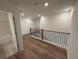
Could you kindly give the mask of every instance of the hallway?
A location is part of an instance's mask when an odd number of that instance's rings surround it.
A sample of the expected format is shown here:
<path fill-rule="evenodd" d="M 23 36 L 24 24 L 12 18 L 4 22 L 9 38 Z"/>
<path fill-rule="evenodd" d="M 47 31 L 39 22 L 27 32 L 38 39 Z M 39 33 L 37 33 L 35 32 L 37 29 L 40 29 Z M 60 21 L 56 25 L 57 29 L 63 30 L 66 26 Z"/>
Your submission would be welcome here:
<path fill-rule="evenodd" d="M 24 49 L 25 47 L 24 51 L 21 52 L 16 54 L 15 55 L 8 58 L 9 59 L 67 59 L 67 57 L 66 53 L 67 53 L 65 49 L 52 45 L 46 43 L 38 40 L 30 37 L 31 36 L 24 36 L 23 39 L 24 37 L 23 43 L 24 41 Z"/>

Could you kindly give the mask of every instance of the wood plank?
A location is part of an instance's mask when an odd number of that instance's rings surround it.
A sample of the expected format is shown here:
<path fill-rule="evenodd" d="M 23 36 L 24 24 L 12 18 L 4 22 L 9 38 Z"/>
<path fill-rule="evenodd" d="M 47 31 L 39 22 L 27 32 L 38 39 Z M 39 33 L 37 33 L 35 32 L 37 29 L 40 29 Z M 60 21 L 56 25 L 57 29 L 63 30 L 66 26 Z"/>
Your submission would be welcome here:
<path fill-rule="evenodd" d="M 7 59 L 67 59 L 67 54 L 66 50 L 61 48 L 61 49 L 54 45 L 51 45 L 40 41 L 36 39 L 32 38 L 29 36 L 25 36 L 23 37 L 24 41 L 23 39 L 24 45 L 24 49 L 25 47 L 24 51 L 23 51 L 12 56 Z M 56 47 L 57 47 L 57 48 L 56 49 Z"/>

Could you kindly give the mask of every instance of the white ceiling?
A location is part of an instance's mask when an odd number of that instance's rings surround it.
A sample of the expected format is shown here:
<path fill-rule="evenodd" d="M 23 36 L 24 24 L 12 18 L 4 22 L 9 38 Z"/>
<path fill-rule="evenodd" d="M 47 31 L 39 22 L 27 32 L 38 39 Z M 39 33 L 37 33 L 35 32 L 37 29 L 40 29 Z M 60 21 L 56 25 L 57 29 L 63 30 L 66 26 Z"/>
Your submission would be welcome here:
<path fill-rule="evenodd" d="M 25 15 L 25 17 L 28 17 L 33 16 L 34 17 L 38 15 L 38 14 L 43 15 L 45 15 L 50 14 L 55 12 L 59 12 L 65 9 L 73 6 L 75 1 L 77 0 L 7 0 L 8 2 L 13 4 L 19 6 L 19 10 L 22 10 Z M 49 6 L 47 7 L 44 6 L 44 3 L 47 2 L 49 3 Z M 34 5 L 35 2 L 37 5 Z"/>

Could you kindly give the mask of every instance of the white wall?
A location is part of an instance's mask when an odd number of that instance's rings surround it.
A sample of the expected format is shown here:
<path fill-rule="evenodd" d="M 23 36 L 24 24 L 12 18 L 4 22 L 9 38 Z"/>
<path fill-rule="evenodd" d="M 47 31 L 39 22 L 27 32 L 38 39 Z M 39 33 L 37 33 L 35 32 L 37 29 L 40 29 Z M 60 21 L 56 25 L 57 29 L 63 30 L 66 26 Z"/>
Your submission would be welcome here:
<path fill-rule="evenodd" d="M 23 36 L 25 34 L 31 33 L 30 32 L 30 27 L 33 28 L 39 28 L 40 26 L 40 19 L 38 18 L 21 18 L 21 28 Z"/>
<path fill-rule="evenodd" d="M 40 28 L 40 17 L 35 17 L 37 18 L 32 18 L 33 22 L 33 24 L 32 28 Z"/>
<path fill-rule="evenodd" d="M 70 32 L 70 20 L 71 22 L 70 18 L 70 14 L 72 13 L 68 12 L 58 12 L 60 13 L 51 14 L 53 15 L 43 16 L 41 17 L 40 26 L 41 28 L 49 30 L 57 31 L 66 32 Z"/>
<path fill-rule="evenodd" d="M 9 16 L 7 12 L 0 11 L 0 33 L 3 33 L 1 34 L 0 35 L 7 33 L 9 34 L 10 32 L 9 21 L 9 17 L 7 16 Z"/>
<path fill-rule="evenodd" d="M 64 11 L 66 12 L 61 12 L 50 15 L 44 16 L 41 17 L 41 21 L 40 18 L 32 18 L 34 19 L 30 18 L 21 18 L 21 24 L 22 34 L 26 34 L 29 33 L 29 28 L 31 27 L 35 28 L 36 27 L 40 28 L 39 27 L 44 29 L 56 31 L 66 32 L 70 32 L 70 27 L 71 17 L 71 13 L 69 10 L 68 12 Z"/>
<path fill-rule="evenodd" d="M 78 59 L 78 11 L 77 2 L 76 2 L 74 7 L 72 16 L 71 27 L 71 37 L 69 38 L 71 38 L 68 45 L 69 46 L 68 53 L 68 59 Z"/>
<path fill-rule="evenodd" d="M 28 18 L 24 18 L 22 19 L 21 20 L 21 26 L 22 34 L 26 34 L 30 33 L 30 27 L 32 27 L 33 23 L 32 25 L 33 22 L 34 21 Z"/>

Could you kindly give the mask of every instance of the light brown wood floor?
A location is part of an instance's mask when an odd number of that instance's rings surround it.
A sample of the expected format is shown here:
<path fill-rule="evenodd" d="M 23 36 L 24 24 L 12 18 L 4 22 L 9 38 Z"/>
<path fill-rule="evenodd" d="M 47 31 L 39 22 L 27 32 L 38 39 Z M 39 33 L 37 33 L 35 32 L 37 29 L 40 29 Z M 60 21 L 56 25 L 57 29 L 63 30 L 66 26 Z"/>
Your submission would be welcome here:
<path fill-rule="evenodd" d="M 23 51 L 12 56 L 7 59 L 67 59 L 67 55 L 66 50 L 56 46 L 45 43 L 38 40 L 30 37 L 31 36 L 24 36 L 24 51 Z"/>

